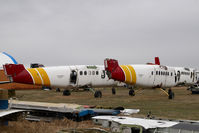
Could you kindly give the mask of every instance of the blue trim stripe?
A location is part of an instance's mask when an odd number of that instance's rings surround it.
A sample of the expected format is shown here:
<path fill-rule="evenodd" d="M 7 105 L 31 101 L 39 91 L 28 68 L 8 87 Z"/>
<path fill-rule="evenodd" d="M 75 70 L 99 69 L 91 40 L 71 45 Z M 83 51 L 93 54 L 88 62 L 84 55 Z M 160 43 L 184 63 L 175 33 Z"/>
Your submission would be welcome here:
<path fill-rule="evenodd" d="M 14 64 L 18 64 L 16 60 L 10 55 L 5 52 L 2 52 L 3 54 L 7 56 L 12 60 Z"/>

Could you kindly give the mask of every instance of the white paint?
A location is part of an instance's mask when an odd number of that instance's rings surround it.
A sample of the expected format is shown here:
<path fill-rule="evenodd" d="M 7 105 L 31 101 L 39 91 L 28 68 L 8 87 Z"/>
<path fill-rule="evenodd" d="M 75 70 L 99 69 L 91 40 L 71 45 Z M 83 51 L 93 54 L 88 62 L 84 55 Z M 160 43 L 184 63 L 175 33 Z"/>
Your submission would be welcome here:
<path fill-rule="evenodd" d="M 0 70 L 4 69 L 3 68 L 3 65 L 7 63 L 10 63 L 8 64 L 13 63 L 14 63 L 11 58 L 4 54 L 0 52 Z"/>

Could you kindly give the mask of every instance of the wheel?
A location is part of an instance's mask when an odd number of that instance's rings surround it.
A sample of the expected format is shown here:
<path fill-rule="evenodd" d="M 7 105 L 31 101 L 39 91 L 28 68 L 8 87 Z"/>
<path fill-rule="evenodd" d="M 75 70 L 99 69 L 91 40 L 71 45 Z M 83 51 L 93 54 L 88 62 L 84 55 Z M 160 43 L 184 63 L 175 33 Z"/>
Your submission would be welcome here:
<path fill-rule="evenodd" d="M 116 94 L 116 90 L 113 86 L 112 90 L 112 94 L 115 95 Z"/>
<path fill-rule="evenodd" d="M 101 98 L 102 96 L 102 92 L 98 90 L 98 91 L 95 92 L 94 97 L 97 98 Z"/>
<path fill-rule="evenodd" d="M 168 91 L 169 96 L 167 97 L 170 99 L 174 99 L 174 95 L 175 95 L 170 88 Z"/>
<path fill-rule="evenodd" d="M 98 91 L 95 91 L 94 96 L 96 98 L 98 98 Z"/>
<path fill-rule="evenodd" d="M 99 96 L 101 99 L 102 95 L 102 92 L 100 90 L 99 92 Z"/>
<path fill-rule="evenodd" d="M 60 88 L 56 88 L 56 92 L 60 92 Z"/>
<path fill-rule="evenodd" d="M 63 96 L 67 96 L 71 95 L 71 92 L 68 90 L 64 90 L 63 92 Z"/>
<path fill-rule="evenodd" d="M 135 96 L 135 91 L 132 89 L 129 90 L 129 95 L 131 96 Z"/>

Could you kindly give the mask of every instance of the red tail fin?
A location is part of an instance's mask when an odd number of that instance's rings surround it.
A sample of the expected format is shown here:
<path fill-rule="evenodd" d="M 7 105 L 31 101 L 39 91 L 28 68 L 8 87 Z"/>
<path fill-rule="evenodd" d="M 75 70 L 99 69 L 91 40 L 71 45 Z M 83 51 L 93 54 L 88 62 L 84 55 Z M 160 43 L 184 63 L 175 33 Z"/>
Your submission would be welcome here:
<path fill-rule="evenodd" d="M 155 63 L 146 63 L 149 65 L 160 65 L 160 62 L 159 57 L 155 57 Z"/>
<path fill-rule="evenodd" d="M 120 67 L 117 60 L 113 59 L 108 59 L 108 58 L 104 60 L 105 69 L 109 78 L 112 79 L 118 80 L 119 81 L 123 81 L 121 82 L 125 81 L 125 75 L 123 71 Z"/>
<path fill-rule="evenodd" d="M 156 65 L 160 65 L 160 62 L 159 57 L 155 57 L 155 63 Z"/>
<path fill-rule="evenodd" d="M 28 72 L 22 64 L 7 64 L 3 66 L 4 68 L 5 74 L 7 75 L 11 82 L 24 83 L 33 84 L 33 82 L 32 78 Z"/>

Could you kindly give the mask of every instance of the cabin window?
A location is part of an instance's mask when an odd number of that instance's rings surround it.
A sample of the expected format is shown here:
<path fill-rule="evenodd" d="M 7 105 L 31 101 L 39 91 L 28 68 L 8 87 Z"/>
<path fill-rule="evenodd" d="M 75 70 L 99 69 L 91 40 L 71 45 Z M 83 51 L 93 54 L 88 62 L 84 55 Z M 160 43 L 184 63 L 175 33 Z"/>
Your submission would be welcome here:
<path fill-rule="evenodd" d="M 98 73 L 100 72 L 96 71 L 96 75 L 100 74 Z"/>
<path fill-rule="evenodd" d="M 153 75 L 153 71 L 152 70 L 151 75 Z"/>
<path fill-rule="evenodd" d="M 84 71 L 84 75 L 87 75 L 87 71 Z"/>
<path fill-rule="evenodd" d="M 171 76 L 173 76 L 173 73 L 171 71 Z"/>
<path fill-rule="evenodd" d="M 95 71 L 92 71 L 92 75 L 95 75 Z"/>
<path fill-rule="evenodd" d="M 80 75 L 83 75 L 83 73 L 84 72 L 80 71 Z"/>
<path fill-rule="evenodd" d="M 159 70 L 159 74 L 160 76 L 160 72 Z"/>
<path fill-rule="evenodd" d="M 91 75 L 91 71 L 88 71 L 88 75 Z"/>

